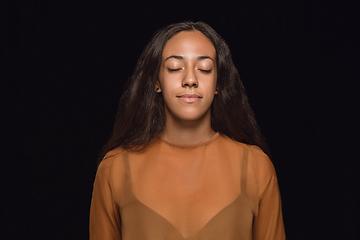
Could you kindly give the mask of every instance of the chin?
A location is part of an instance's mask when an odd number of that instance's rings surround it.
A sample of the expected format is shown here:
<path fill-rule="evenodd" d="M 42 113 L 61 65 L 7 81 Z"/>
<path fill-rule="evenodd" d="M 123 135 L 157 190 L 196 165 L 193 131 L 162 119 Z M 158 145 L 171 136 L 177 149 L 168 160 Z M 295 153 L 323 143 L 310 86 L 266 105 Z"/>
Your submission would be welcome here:
<path fill-rule="evenodd" d="M 207 112 L 202 113 L 196 112 L 185 112 L 183 113 L 174 115 L 179 119 L 185 121 L 197 121 L 203 119 L 206 115 Z"/>
<path fill-rule="evenodd" d="M 165 107 L 165 112 L 167 116 L 173 118 L 174 120 L 176 119 L 182 121 L 199 121 L 203 119 L 209 117 L 210 119 L 210 108 L 206 109 L 193 106 L 193 107 L 187 106 L 189 107 L 183 108 L 184 107 L 179 107 L 172 109 L 173 111 L 166 106 Z"/>

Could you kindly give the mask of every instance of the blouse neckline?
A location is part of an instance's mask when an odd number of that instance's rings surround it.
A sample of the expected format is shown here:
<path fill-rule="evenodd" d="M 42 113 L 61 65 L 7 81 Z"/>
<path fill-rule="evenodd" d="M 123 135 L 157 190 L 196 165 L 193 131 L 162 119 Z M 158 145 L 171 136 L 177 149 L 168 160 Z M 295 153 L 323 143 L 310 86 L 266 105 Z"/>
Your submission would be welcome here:
<path fill-rule="evenodd" d="M 211 138 L 206 141 L 197 144 L 189 145 L 179 144 L 173 143 L 167 140 L 159 135 L 159 139 L 168 145 L 173 146 L 171 147 L 186 149 L 191 149 L 200 147 L 205 146 L 213 142 L 217 139 L 220 134 L 219 132 L 216 132 Z"/>

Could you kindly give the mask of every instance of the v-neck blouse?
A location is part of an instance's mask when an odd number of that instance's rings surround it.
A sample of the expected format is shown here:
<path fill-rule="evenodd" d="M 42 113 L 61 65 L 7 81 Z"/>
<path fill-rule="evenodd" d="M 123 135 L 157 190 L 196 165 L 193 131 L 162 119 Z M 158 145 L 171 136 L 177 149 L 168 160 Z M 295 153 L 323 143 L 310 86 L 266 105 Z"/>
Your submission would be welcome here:
<path fill-rule="evenodd" d="M 237 142 L 217 132 L 212 138 L 205 142 L 194 145 L 182 145 L 174 144 L 160 137 L 151 145 L 141 152 L 125 151 L 121 149 L 116 149 L 108 153 L 98 168 L 94 184 L 93 194 L 90 213 L 90 240 L 118 239 L 129 240 L 157 240 L 161 239 L 168 240 L 233 240 L 237 239 L 246 240 L 284 240 L 285 236 L 282 216 L 280 195 L 275 170 L 269 158 L 258 147 Z M 225 192 L 213 192 L 214 196 L 233 191 L 230 185 L 228 192 L 222 179 L 216 179 L 215 183 L 222 184 L 221 188 L 214 186 L 211 176 L 228 176 L 232 179 L 238 179 L 234 186 L 239 186 L 239 191 L 230 195 L 235 197 L 216 208 L 215 214 L 189 235 L 185 235 L 176 225 L 161 212 L 158 204 L 141 192 L 142 186 L 147 186 L 145 181 L 150 181 L 162 172 L 155 172 L 153 178 L 146 178 L 148 171 L 141 169 L 152 163 L 160 165 L 164 162 L 177 163 L 181 161 L 188 161 L 185 169 L 195 169 L 195 173 L 205 177 L 200 178 L 199 192 L 211 183 L 215 191 L 225 187 Z M 186 208 L 187 202 L 179 196 L 179 201 L 172 202 L 175 211 L 179 203 Z M 181 219 L 188 219 L 197 223 L 198 214 L 193 216 L 181 216 Z M 164 184 L 172 183 L 171 175 L 163 175 L 168 177 Z M 216 169 L 220 171 L 229 170 L 222 175 L 217 175 Z M 205 204 L 211 200 L 205 196 L 201 201 Z M 162 188 L 162 181 L 154 187 Z M 200 167 L 193 168 L 195 161 Z M 187 211 L 180 215 L 191 215 Z M 164 163 L 165 169 L 171 165 Z M 180 221 L 183 225 L 189 223 L 185 221 Z M 153 190 L 158 193 L 158 188 Z M 189 201 L 189 206 L 193 201 Z"/>

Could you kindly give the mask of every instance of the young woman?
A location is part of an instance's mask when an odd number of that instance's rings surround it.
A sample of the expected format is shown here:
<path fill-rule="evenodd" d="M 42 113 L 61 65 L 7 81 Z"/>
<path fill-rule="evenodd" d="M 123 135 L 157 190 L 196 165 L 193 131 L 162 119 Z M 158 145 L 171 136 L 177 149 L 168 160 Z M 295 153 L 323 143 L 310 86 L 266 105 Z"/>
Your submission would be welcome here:
<path fill-rule="evenodd" d="M 238 73 L 233 63 L 229 49 L 224 40 L 208 25 L 202 22 L 184 22 L 165 27 L 156 33 L 138 60 L 134 73 L 121 99 L 113 132 L 100 157 L 100 161 L 95 180 L 90 215 L 90 239 L 157 240 L 161 239 L 176 240 L 193 239 L 220 240 L 264 240 L 285 239 L 279 190 L 275 170 L 268 156 L 269 152 L 266 144 L 259 130 Z"/>

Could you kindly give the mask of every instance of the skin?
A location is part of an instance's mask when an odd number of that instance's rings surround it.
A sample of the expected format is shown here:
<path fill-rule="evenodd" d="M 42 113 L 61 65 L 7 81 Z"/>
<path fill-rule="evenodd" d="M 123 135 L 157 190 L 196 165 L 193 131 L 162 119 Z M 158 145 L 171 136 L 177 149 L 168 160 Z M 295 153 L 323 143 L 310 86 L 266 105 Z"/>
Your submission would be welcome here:
<path fill-rule="evenodd" d="M 204 35 L 197 31 L 182 31 L 168 40 L 163 50 L 162 59 L 159 75 L 159 81 L 156 85 L 157 92 L 162 92 L 165 105 L 166 121 L 164 130 L 161 134 L 162 137 L 176 144 L 191 145 L 203 142 L 211 138 L 215 133 L 211 127 L 211 123 L 210 108 L 216 93 L 217 74 L 216 61 L 216 51 L 214 46 L 210 40 Z"/>

